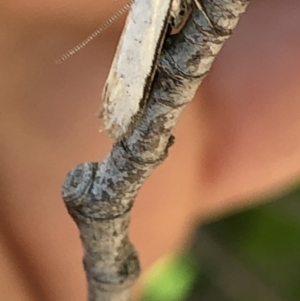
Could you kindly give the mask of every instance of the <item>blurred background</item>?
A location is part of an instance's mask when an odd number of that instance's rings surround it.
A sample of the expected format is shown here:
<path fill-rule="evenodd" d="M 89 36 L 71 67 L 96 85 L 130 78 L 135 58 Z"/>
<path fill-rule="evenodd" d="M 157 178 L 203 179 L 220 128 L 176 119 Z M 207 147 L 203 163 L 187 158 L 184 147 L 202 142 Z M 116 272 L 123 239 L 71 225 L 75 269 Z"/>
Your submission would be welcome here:
<path fill-rule="evenodd" d="M 277 301 L 300 301 L 300 184 L 288 193 L 268 200 L 258 207 L 234 213 L 222 218 L 201 223 L 195 228 L 193 237 L 186 249 L 177 254 L 170 254 L 159 261 L 149 272 L 145 278 L 142 301 Z"/>

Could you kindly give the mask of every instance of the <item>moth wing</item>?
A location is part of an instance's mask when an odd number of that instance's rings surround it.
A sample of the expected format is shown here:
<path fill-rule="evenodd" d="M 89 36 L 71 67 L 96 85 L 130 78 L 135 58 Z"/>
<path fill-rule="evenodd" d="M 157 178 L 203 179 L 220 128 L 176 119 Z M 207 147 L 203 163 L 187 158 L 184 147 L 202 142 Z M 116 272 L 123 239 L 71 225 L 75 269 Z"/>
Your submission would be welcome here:
<path fill-rule="evenodd" d="M 118 140 L 124 136 L 132 127 L 132 125 L 139 115 L 141 103 L 147 95 L 151 83 L 157 57 L 163 36 L 164 36 L 169 18 L 171 4 L 172 0 L 165 1 L 155 0 L 136 0 L 133 4 L 125 25 L 103 92 L 103 109 L 102 116 L 104 120 L 104 127 L 112 138 Z"/>

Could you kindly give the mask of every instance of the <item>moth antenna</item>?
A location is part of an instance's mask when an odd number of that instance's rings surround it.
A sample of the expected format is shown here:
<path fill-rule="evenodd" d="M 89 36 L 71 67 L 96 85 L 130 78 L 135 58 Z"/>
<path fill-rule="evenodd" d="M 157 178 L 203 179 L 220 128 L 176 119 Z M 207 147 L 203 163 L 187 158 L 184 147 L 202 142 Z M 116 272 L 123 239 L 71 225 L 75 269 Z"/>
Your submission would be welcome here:
<path fill-rule="evenodd" d="M 200 4 L 199 0 L 194 0 L 195 4 L 199 10 L 203 10 L 201 3 Z"/>
<path fill-rule="evenodd" d="M 55 61 L 56 64 L 60 64 L 62 63 L 82 49 L 87 45 L 99 35 L 108 28 L 123 14 L 128 10 L 134 1 L 135 0 L 131 0 L 113 15 L 99 27 L 86 38 L 81 42 L 63 54 L 56 60 Z M 117 0 L 115 1 L 119 1 L 121 0 Z"/>

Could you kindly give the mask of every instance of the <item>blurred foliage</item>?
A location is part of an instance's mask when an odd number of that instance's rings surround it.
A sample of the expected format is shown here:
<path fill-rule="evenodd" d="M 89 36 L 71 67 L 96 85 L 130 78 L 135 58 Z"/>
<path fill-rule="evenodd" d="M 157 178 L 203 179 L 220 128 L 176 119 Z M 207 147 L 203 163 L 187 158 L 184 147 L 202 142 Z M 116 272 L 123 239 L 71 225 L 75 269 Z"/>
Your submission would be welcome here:
<path fill-rule="evenodd" d="M 184 300 L 184 298 L 197 278 L 199 267 L 197 258 L 188 252 L 183 254 L 171 255 L 164 258 L 148 273 L 147 278 L 148 285 L 143 298 L 143 301 L 160 301 L 164 300 L 173 301 L 179 301 Z"/>
<path fill-rule="evenodd" d="M 300 301 L 300 187 L 287 195 L 269 201 L 259 207 L 250 209 L 198 227 L 195 231 L 194 238 L 188 250 L 183 254 L 179 254 L 160 267 L 149 279 L 142 301 L 276 301 Z"/>

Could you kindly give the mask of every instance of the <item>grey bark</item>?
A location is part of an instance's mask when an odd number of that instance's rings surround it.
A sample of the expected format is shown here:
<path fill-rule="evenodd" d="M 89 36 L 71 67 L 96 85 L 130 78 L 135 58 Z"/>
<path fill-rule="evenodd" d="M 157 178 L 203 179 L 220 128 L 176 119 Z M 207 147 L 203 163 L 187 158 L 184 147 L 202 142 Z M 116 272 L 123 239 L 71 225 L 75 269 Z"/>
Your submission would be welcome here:
<path fill-rule="evenodd" d="M 62 187 L 62 195 L 68 211 L 78 226 L 84 249 L 84 266 L 88 280 L 89 301 L 128 301 L 130 297 L 130 290 L 140 271 L 137 253 L 128 238 L 128 228 L 131 210 L 135 198 L 144 181 L 151 173 L 167 156 L 169 147 L 174 143 L 172 132 L 184 107 L 192 100 L 198 87 L 208 72 L 217 54 L 226 40 L 231 34 L 241 15 L 247 7 L 249 0 L 200 0 L 202 9 L 194 9 L 186 25 L 178 35 L 169 37 L 164 46 L 161 57 L 145 112 L 141 120 L 129 137 L 115 144 L 110 152 L 102 162 L 80 164 L 70 171 Z"/>

